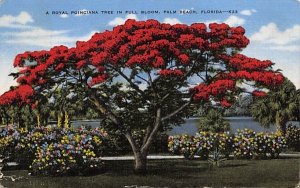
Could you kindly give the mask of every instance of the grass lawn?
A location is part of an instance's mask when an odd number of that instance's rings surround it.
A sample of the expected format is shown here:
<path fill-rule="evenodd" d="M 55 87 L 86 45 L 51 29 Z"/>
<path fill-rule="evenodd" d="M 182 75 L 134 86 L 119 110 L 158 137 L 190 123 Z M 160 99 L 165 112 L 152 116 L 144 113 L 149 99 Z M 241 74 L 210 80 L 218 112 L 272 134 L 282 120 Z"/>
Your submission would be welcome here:
<path fill-rule="evenodd" d="M 2 185 L 9 188 L 41 188 L 45 187 L 52 188 L 98 188 L 121 187 L 133 185 L 159 187 L 205 187 L 203 186 L 215 187 L 283 187 L 281 188 L 295 187 L 299 180 L 300 158 L 284 158 L 286 159 L 262 160 L 231 160 L 225 161 L 222 167 L 210 167 L 208 163 L 204 161 L 194 160 L 189 161 L 185 160 L 153 160 L 149 161 L 149 172 L 147 176 L 138 176 L 132 173 L 132 161 L 106 161 L 108 171 L 103 174 L 86 177 L 81 176 L 73 177 L 35 177 L 27 176 L 27 171 L 4 171 L 4 175 L 15 175 L 24 176 L 29 179 L 20 180 L 16 182 L 6 181 L 1 181 Z"/>

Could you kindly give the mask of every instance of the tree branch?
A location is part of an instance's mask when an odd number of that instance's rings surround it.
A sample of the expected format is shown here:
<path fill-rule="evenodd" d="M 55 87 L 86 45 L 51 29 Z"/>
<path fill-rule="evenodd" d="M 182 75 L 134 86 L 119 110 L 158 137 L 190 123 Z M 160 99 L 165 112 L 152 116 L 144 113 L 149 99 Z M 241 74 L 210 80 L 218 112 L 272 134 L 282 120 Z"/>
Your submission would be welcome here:
<path fill-rule="evenodd" d="M 198 73 L 195 74 L 204 81 L 207 81 Z"/>
<path fill-rule="evenodd" d="M 135 76 L 149 84 L 150 86 L 150 82 L 144 78 L 138 75 Z"/>
<path fill-rule="evenodd" d="M 93 102 L 100 112 L 105 115 L 118 127 L 121 125 L 121 122 L 120 122 L 115 114 L 109 110 L 108 109 L 105 105 L 102 104 L 94 93 L 93 94 L 92 92 L 90 101 Z"/>
<path fill-rule="evenodd" d="M 152 89 L 152 90 L 155 95 L 155 96 L 159 98 L 160 96 L 158 94 L 154 85 L 154 83 L 155 79 L 154 82 L 151 76 L 151 74 L 148 70 L 147 73 L 150 84 L 149 84 Z M 156 81 L 158 78 L 160 77 L 156 78 Z"/>
<path fill-rule="evenodd" d="M 146 129 L 145 136 L 143 140 L 143 144 L 144 146 L 147 141 L 150 134 L 152 130 L 152 128 L 151 124 L 149 124 Z"/>
<path fill-rule="evenodd" d="M 129 142 L 132 148 L 132 152 L 133 150 L 135 157 L 136 155 L 136 154 L 140 152 L 140 151 L 137 145 L 130 132 L 126 132 L 125 135 L 125 136 Z"/>
<path fill-rule="evenodd" d="M 161 124 L 161 110 L 162 109 L 158 108 L 156 113 L 156 117 L 155 122 L 153 129 L 150 134 L 147 140 L 143 146 L 142 145 L 141 152 L 143 153 L 148 152 L 152 142 L 158 131 Z"/>
<path fill-rule="evenodd" d="M 161 118 L 161 121 L 163 121 L 167 120 L 171 118 L 178 113 L 191 104 L 193 96 L 195 95 L 193 93 L 192 95 L 187 103 L 184 104 L 177 109 L 172 112 L 169 114 Z"/>
<path fill-rule="evenodd" d="M 114 68 L 113 69 L 119 73 L 130 85 L 133 89 L 134 89 L 139 93 L 141 94 L 142 98 L 146 101 L 147 101 L 147 97 L 143 91 L 135 84 L 131 81 L 131 79 L 126 76 L 123 72 Z"/>

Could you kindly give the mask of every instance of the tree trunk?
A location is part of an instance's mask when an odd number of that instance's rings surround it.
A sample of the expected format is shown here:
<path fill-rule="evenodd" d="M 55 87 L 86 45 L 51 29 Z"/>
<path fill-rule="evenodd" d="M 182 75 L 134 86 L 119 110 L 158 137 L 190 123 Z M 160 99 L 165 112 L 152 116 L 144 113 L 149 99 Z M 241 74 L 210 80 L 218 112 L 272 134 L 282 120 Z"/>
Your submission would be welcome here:
<path fill-rule="evenodd" d="M 147 172 L 147 154 L 141 153 L 142 152 L 138 152 L 134 154 L 135 160 L 134 171 L 136 174 L 145 175 Z"/>
<path fill-rule="evenodd" d="M 60 128 L 62 123 L 62 120 L 60 112 L 57 116 L 57 127 Z"/>
<path fill-rule="evenodd" d="M 41 124 L 40 121 L 41 123 L 40 118 L 40 114 L 38 114 L 37 117 L 37 127 L 40 127 L 41 125 Z"/>
<path fill-rule="evenodd" d="M 284 117 L 283 117 L 278 114 L 276 114 L 276 120 L 275 124 L 276 124 L 277 131 L 280 131 L 282 135 L 285 135 L 286 133 L 286 124 L 287 122 Z"/>
<path fill-rule="evenodd" d="M 22 128 L 26 127 L 24 126 L 24 122 L 22 118 L 22 115 L 19 109 L 17 113 L 18 124 L 18 128 Z"/>

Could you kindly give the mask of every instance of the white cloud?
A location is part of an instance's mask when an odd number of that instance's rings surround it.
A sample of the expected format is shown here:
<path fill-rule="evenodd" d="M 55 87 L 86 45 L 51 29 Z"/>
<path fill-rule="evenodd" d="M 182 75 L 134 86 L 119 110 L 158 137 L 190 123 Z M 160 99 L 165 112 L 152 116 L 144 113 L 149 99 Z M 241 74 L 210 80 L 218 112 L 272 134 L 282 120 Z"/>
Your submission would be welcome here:
<path fill-rule="evenodd" d="M 289 63 L 289 60 L 283 60 L 279 61 L 275 61 L 274 60 L 275 64 L 273 68 L 276 70 L 277 69 L 281 69 L 284 76 L 288 78 L 289 80 L 293 82 L 297 89 L 300 89 L 300 76 L 299 78 L 300 72 L 300 68 L 299 61 L 295 63 Z"/>
<path fill-rule="evenodd" d="M 253 41 L 258 41 L 258 42 L 274 44 L 281 45 L 288 44 L 288 43 L 300 40 L 300 25 L 295 25 L 291 28 L 289 28 L 283 31 L 280 31 L 276 24 L 272 22 L 268 24 L 263 26 L 262 26 L 258 32 L 253 34 L 250 38 Z"/>
<path fill-rule="evenodd" d="M 6 36 L 21 37 L 27 38 L 34 37 L 56 37 L 54 36 L 65 34 L 69 32 L 68 30 L 48 30 L 40 28 L 36 28 L 36 27 L 29 30 L 19 32 L 15 32 L 3 33 L 2 35 Z"/>
<path fill-rule="evenodd" d="M 240 12 L 240 14 L 250 16 L 248 15 L 252 15 L 252 14 L 251 10 L 244 10 Z"/>
<path fill-rule="evenodd" d="M 10 86 L 14 86 L 17 85 L 15 81 L 12 76 L 8 76 L 11 72 L 15 72 L 15 70 L 13 66 L 12 65 L 12 60 L 2 53 L 0 55 L 0 68 L 1 72 L 0 81 L 0 95 L 9 90 Z"/>
<path fill-rule="evenodd" d="M 34 21 L 30 14 L 26 12 L 22 11 L 19 15 L 15 16 L 9 15 L 4 15 L 0 17 L 0 27 L 8 27 L 12 28 L 23 29 L 13 32 L 1 33 L 2 38 L 2 42 L 11 44 L 24 45 L 36 46 L 45 47 L 51 47 L 57 45 L 70 45 L 74 44 L 78 40 L 87 40 L 96 32 L 94 31 L 83 36 L 70 36 L 70 31 L 66 30 L 52 30 L 44 29 L 40 27 L 26 25 L 29 23 L 35 22 Z M 66 18 L 69 15 L 65 15 L 65 14 L 60 17 Z"/>
<path fill-rule="evenodd" d="M 59 16 L 62 18 L 66 18 L 70 17 L 66 14 L 63 14 Z"/>
<path fill-rule="evenodd" d="M 113 20 L 109 21 L 108 25 L 111 26 L 115 26 L 119 25 L 124 24 L 127 19 L 133 19 L 138 20 L 137 16 L 134 14 L 127 14 L 125 18 L 119 17 L 114 18 Z"/>
<path fill-rule="evenodd" d="M 279 69 L 281 69 L 284 76 L 288 77 L 296 86 L 299 90 L 300 88 L 300 55 L 299 51 L 295 51 L 300 49 L 299 45 L 297 48 L 295 45 L 272 45 L 255 42 L 251 42 L 249 45 L 242 53 L 250 57 L 254 57 L 258 59 L 264 60 L 268 59 L 275 63 L 274 67 L 273 68 L 274 70 Z"/>
<path fill-rule="evenodd" d="M 148 84 L 146 83 L 142 83 L 138 85 L 139 89 L 143 91 L 147 89 L 148 88 Z"/>
<path fill-rule="evenodd" d="M 65 30 L 48 30 L 40 28 L 33 28 L 33 29 L 25 31 L 17 32 L 5 33 L 1 35 L 9 36 L 8 37 L 6 37 L 10 39 L 4 41 L 7 43 L 12 44 L 30 45 L 33 46 L 47 47 L 51 47 L 57 45 L 65 45 L 69 46 L 73 44 L 75 44 L 76 41 L 81 40 L 86 40 L 90 38 L 96 31 L 93 31 L 83 36 L 69 36 L 69 31 Z"/>
<path fill-rule="evenodd" d="M 247 10 L 243 10 L 239 13 L 243 15 L 249 16 L 256 12 L 256 10 L 254 9 L 248 10 L 250 9 L 245 9 Z"/>
<path fill-rule="evenodd" d="M 208 26 L 211 23 L 225 23 L 231 26 L 236 26 L 243 25 L 245 23 L 245 19 L 240 18 L 236 16 L 229 16 L 226 20 L 222 21 L 222 20 L 215 19 L 217 20 L 211 20 L 201 21 Z"/>
<path fill-rule="evenodd" d="M 0 7 L 1 5 L 2 4 L 3 4 L 5 0 L 0 0 Z"/>
<path fill-rule="evenodd" d="M 228 24 L 230 26 L 239 26 L 244 24 L 245 23 L 245 19 L 232 15 L 233 16 L 229 16 L 224 22 Z"/>
<path fill-rule="evenodd" d="M 19 15 L 15 16 L 9 15 L 4 15 L 0 17 L 0 27 L 18 28 L 24 28 L 28 27 L 27 24 L 30 23 L 34 22 L 34 21 L 31 16 L 28 12 L 22 11 Z"/>
<path fill-rule="evenodd" d="M 298 45 L 280 45 L 278 46 L 271 46 L 270 49 L 271 49 L 279 51 L 295 52 L 300 52 L 300 46 Z"/>
<path fill-rule="evenodd" d="M 181 24 L 182 22 L 176 18 L 165 18 L 163 21 L 163 23 L 167 23 L 173 25 L 177 24 Z"/>

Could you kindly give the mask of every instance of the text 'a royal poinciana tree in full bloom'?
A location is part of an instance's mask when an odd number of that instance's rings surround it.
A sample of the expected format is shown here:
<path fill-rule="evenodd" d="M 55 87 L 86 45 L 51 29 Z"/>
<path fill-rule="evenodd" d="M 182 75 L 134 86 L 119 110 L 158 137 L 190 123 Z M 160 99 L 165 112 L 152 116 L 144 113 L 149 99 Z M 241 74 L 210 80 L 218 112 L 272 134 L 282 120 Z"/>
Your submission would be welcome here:
<path fill-rule="evenodd" d="M 190 108 L 209 102 L 228 107 L 233 103 L 236 96 L 243 92 L 250 92 L 256 96 L 265 96 L 264 88 L 270 89 L 283 82 L 283 75 L 272 70 L 272 61 L 261 61 L 238 53 L 248 45 L 249 41 L 244 34 L 245 30 L 241 27 L 230 27 L 226 24 L 219 24 L 213 23 L 208 26 L 199 22 L 191 25 L 178 24 L 174 25 L 162 24 L 155 20 L 141 21 L 129 20 L 123 25 L 117 26 L 113 30 L 94 34 L 91 39 L 85 42 L 77 42 L 76 47 L 69 48 L 64 46 L 57 46 L 47 51 L 26 52 L 17 56 L 14 63 L 14 67 L 18 67 L 22 70 L 15 75 L 20 86 L 32 88 L 35 93 L 46 93 L 59 86 L 65 86 L 73 96 L 82 95 L 88 100 L 92 102 L 102 115 L 103 119 L 103 124 L 122 132 L 128 140 L 132 148 L 135 158 L 135 171 L 144 172 L 146 168 L 146 157 L 152 142 L 158 132 L 164 130 L 169 126 L 180 123 L 184 117 L 188 117 Z M 139 142 L 135 140 L 133 134 L 135 130 L 143 130 L 143 139 Z M 27 97 L 33 104 L 36 99 L 33 92 L 33 97 Z M 251 85 L 252 89 L 247 91 L 245 84 Z"/>

